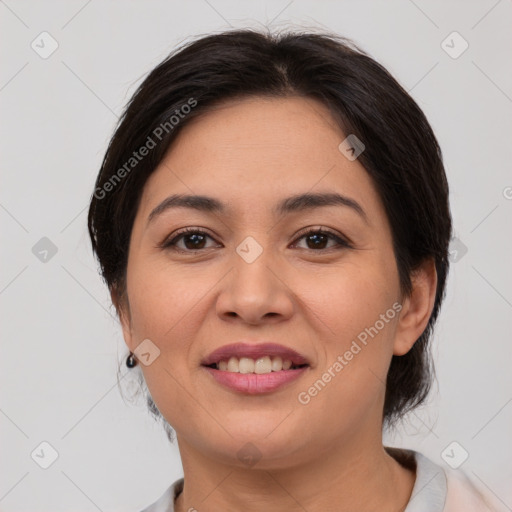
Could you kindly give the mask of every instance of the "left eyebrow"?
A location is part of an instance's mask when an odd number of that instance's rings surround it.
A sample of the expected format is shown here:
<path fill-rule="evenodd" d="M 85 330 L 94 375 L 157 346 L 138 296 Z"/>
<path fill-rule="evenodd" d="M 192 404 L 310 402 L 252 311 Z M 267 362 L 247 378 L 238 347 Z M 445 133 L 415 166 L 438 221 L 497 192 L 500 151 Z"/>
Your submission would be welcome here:
<path fill-rule="evenodd" d="M 305 193 L 288 197 L 277 204 L 273 209 L 274 215 L 281 215 L 323 207 L 334 206 L 341 206 L 350 208 L 363 218 L 366 223 L 368 223 L 368 218 L 364 210 L 358 202 L 351 198 L 337 193 Z M 166 211 L 173 208 L 187 208 L 210 213 L 226 214 L 228 210 L 227 205 L 212 197 L 200 195 L 189 195 L 177 194 L 168 197 L 152 210 L 148 218 L 148 223 L 161 214 Z"/>
<path fill-rule="evenodd" d="M 289 213 L 322 207 L 335 206 L 341 206 L 350 208 L 363 218 L 366 223 L 368 223 L 368 218 L 362 206 L 355 200 L 346 196 L 336 193 L 306 193 L 289 197 L 278 204 L 274 209 L 275 213 L 283 215 Z"/>

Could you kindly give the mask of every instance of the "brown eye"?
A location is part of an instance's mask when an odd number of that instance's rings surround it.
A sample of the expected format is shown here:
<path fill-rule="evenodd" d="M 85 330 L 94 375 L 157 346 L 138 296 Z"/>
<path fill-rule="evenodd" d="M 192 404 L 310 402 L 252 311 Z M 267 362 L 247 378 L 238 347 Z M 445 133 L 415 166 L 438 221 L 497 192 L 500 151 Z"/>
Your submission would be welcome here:
<path fill-rule="evenodd" d="M 204 248 L 206 238 L 203 234 L 197 233 L 190 234 L 180 235 L 183 240 L 185 247 L 192 250 L 200 249 Z"/>
<path fill-rule="evenodd" d="M 169 248 L 184 252 L 191 252 L 211 248 L 206 246 L 207 239 L 214 240 L 210 235 L 203 231 L 196 229 L 187 229 L 180 232 L 175 236 L 162 244 L 161 248 Z"/>
<path fill-rule="evenodd" d="M 334 248 L 338 247 L 350 247 L 347 241 L 333 233 L 325 230 L 314 229 L 302 234 L 298 240 L 305 239 L 307 247 L 304 248 L 316 251 L 314 250 L 321 250 Z M 329 247 L 326 247 L 330 240 L 336 242 Z"/>
<path fill-rule="evenodd" d="M 324 249 L 328 242 L 331 237 L 322 233 L 312 233 L 305 236 L 306 242 L 308 244 L 308 248 L 313 249 Z"/>
<path fill-rule="evenodd" d="M 179 252 L 193 252 L 211 248 L 215 246 L 207 246 L 207 239 L 214 240 L 207 232 L 193 228 L 187 228 L 161 244 L 162 248 L 175 250 Z M 305 240 L 306 247 L 299 247 L 307 250 L 318 251 L 340 248 L 350 248 L 351 246 L 348 242 L 339 236 L 331 232 L 324 229 L 312 229 L 302 234 L 297 240 Z M 329 242 L 334 242 L 329 246 Z"/>

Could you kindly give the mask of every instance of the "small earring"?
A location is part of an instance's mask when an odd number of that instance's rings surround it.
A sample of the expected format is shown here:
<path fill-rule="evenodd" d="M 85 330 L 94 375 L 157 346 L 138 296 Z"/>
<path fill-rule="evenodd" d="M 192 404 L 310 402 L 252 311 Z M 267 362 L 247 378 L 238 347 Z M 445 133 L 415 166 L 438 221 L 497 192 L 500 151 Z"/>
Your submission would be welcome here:
<path fill-rule="evenodd" d="M 130 353 L 126 360 L 126 366 L 131 369 L 137 365 L 137 362 L 133 353 L 131 351 Z"/>

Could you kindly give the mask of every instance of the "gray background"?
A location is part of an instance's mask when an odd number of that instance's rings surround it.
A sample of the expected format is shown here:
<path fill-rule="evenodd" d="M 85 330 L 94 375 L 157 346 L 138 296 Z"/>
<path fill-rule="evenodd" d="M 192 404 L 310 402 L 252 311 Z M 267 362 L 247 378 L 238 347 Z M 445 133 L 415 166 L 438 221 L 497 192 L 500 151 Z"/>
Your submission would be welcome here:
<path fill-rule="evenodd" d="M 390 70 L 418 102 L 433 126 L 442 147 L 450 185 L 455 234 L 447 296 L 433 343 L 438 379 L 428 405 L 412 414 L 397 435 L 385 437 L 385 443 L 419 450 L 439 464 L 445 465 L 444 449 L 459 459 L 466 449 L 470 456 L 459 468 L 499 497 L 508 511 L 512 510 L 511 439 L 512 408 L 511 335 L 512 291 L 510 219 L 512 214 L 511 136 L 512 121 L 511 0 L 447 1 L 231 1 L 223 0 L 165 1 L 26 1 L 0 0 L 0 47 L 1 171 L 0 220 L 3 236 L 1 247 L 0 293 L 2 348 L 0 360 L 0 511 L 137 511 L 157 498 L 170 483 L 182 475 L 177 448 L 169 443 L 161 427 L 152 420 L 142 403 L 124 402 L 117 384 L 117 366 L 127 352 L 107 292 L 98 275 L 86 231 L 86 209 L 103 154 L 122 108 L 144 76 L 174 47 L 190 37 L 234 27 L 254 27 L 324 29 L 350 37 Z M 47 470 L 39 466 L 52 457 L 43 440 L 55 448 L 59 457 Z M 45 30 L 58 42 L 58 49 L 46 59 L 38 53 L 52 48 Z M 121 380 L 127 396 L 137 384 L 127 376 Z M 455 30 L 470 46 L 456 58 L 464 43 L 455 36 L 442 43 Z"/>

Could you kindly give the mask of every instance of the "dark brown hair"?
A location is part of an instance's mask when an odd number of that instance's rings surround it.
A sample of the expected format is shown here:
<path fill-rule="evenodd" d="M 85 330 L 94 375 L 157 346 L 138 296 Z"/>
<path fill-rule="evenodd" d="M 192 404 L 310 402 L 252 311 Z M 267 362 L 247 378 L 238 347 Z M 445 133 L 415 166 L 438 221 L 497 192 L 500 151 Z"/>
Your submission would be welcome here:
<path fill-rule="evenodd" d="M 178 49 L 152 70 L 137 90 L 124 111 L 106 152 L 96 183 L 89 210 L 88 225 L 93 248 L 100 262 L 102 275 L 110 290 L 120 297 L 124 294 L 130 235 L 145 182 L 158 165 L 181 128 L 216 104 L 236 98 L 255 96 L 289 97 L 300 96 L 316 99 L 327 107 L 345 134 L 353 134 L 365 144 L 365 150 L 358 158 L 369 174 L 383 203 L 390 224 L 402 292 L 407 296 L 411 290 L 411 274 L 425 259 L 433 258 L 438 280 L 434 307 L 427 327 L 409 352 L 402 356 L 393 356 L 387 377 L 383 418 L 389 425 L 425 400 L 431 386 L 433 373 L 429 350 L 429 339 L 443 299 L 448 268 L 448 247 L 451 236 L 451 219 L 448 197 L 448 186 L 439 145 L 423 112 L 411 97 L 385 69 L 348 39 L 336 35 L 291 32 L 278 35 L 261 33 L 248 29 L 231 31 L 202 37 Z M 147 147 L 144 157 L 138 157 L 142 147 Z"/>

